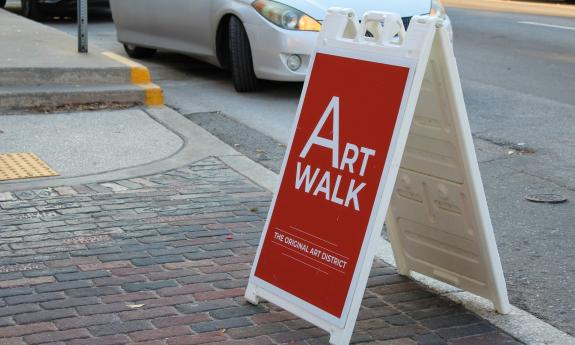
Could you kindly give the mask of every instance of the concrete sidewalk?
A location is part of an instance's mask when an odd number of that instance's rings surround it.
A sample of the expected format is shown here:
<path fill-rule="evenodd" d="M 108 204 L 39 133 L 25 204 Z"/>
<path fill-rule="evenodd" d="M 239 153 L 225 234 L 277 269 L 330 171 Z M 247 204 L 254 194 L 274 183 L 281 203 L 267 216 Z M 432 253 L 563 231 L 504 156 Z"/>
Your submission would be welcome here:
<path fill-rule="evenodd" d="M 58 179 L 99 174 L 162 160 L 174 154 L 183 147 L 184 141 L 177 135 L 163 126 L 141 109 L 133 108 L 132 109 L 46 114 L 24 114 L 0 116 L 0 153 L 15 152 L 33 152 L 59 174 Z M 4 184 L 14 181 L 0 182 L 0 191 Z M 34 180 L 37 184 L 43 180 Z"/>
<path fill-rule="evenodd" d="M 148 70 L 141 65 L 104 51 L 92 45 L 88 54 L 77 53 L 77 39 L 54 29 L 0 9 L 0 94 L 0 112 L 12 112 L 16 109 L 34 109 L 42 111 L 91 104 L 115 105 L 120 104 L 140 104 L 155 105 L 162 104 L 161 90 L 151 82 Z"/>

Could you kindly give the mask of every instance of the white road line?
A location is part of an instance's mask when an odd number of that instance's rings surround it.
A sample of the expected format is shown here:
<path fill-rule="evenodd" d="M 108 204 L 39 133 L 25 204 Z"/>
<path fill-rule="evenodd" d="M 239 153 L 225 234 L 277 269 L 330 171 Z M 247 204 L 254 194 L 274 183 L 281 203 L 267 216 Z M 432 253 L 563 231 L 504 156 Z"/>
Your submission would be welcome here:
<path fill-rule="evenodd" d="M 542 23 L 526 21 L 519 21 L 516 23 L 523 24 L 537 26 L 547 27 L 552 28 L 560 29 L 569 30 L 575 31 L 575 27 L 567 26 L 555 25 Z"/>

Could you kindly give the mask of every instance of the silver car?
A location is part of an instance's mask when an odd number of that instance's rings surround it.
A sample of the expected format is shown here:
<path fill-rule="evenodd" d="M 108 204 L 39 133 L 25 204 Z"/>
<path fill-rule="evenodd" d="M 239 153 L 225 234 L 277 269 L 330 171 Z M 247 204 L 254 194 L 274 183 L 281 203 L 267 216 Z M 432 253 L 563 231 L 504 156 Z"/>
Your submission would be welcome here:
<path fill-rule="evenodd" d="M 129 56 L 137 58 L 151 57 L 158 48 L 184 53 L 222 68 L 231 70 L 235 89 L 240 92 L 255 91 L 261 86 L 260 79 L 283 81 L 304 81 L 317 35 L 328 8 L 333 6 L 353 8 L 358 16 L 369 10 L 376 10 L 400 13 L 407 28 L 411 16 L 426 14 L 441 16 L 450 25 L 444 9 L 438 0 L 283 0 L 279 1 L 263 0 L 110 0 L 113 18 L 117 29 L 118 40 L 123 43 Z"/>

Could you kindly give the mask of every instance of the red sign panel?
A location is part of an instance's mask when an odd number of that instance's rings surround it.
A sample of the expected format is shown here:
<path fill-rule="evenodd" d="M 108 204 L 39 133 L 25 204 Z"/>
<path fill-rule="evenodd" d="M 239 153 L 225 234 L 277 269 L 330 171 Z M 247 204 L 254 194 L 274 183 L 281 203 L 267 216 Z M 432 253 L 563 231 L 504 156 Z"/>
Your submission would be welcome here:
<path fill-rule="evenodd" d="M 352 282 L 374 205 L 378 197 L 378 190 L 402 101 L 409 73 L 408 68 L 317 53 L 285 168 L 255 271 L 255 276 L 276 287 L 336 317 L 341 318 Z"/>

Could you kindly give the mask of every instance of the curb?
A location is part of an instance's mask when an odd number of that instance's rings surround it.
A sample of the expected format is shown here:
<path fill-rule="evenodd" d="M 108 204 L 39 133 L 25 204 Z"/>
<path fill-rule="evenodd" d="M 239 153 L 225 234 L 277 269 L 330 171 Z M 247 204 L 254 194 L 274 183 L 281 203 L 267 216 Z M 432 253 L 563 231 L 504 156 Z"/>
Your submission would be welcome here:
<path fill-rule="evenodd" d="M 130 59 L 112 52 L 102 52 L 101 54 L 115 61 L 123 64 L 129 67 L 131 71 L 131 82 L 144 90 L 144 104 L 148 106 L 160 106 L 164 105 L 163 90 L 157 85 L 152 83 L 151 76 L 148 68 L 141 64 Z"/>
<path fill-rule="evenodd" d="M 0 21 L 4 24 L 1 36 L 3 40 L 0 84 L 0 113 L 5 114 L 18 114 L 26 111 L 39 112 L 56 112 L 62 109 L 95 105 L 134 104 L 142 104 L 154 106 L 163 104 L 163 97 L 161 88 L 151 82 L 150 73 L 146 67 L 123 57 L 110 53 L 106 53 L 99 47 L 91 44 L 91 53 L 80 55 L 75 52 L 76 38 L 57 29 L 27 19 L 0 8 Z M 18 49 L 11 49 L 15 42 L 19 42 Z M 38 39 L 39 33 L 42 39 Z"/>

